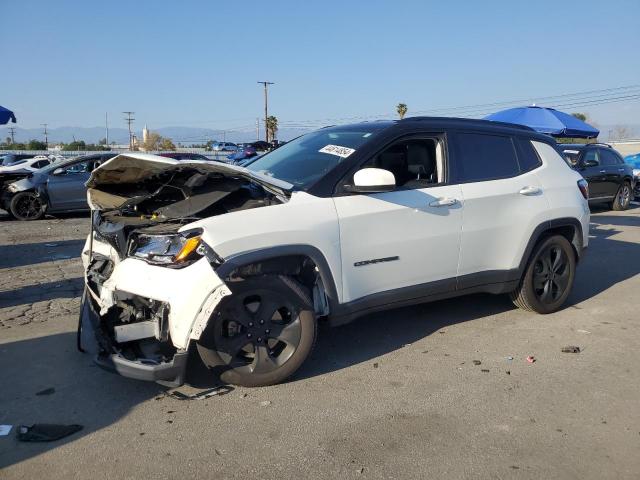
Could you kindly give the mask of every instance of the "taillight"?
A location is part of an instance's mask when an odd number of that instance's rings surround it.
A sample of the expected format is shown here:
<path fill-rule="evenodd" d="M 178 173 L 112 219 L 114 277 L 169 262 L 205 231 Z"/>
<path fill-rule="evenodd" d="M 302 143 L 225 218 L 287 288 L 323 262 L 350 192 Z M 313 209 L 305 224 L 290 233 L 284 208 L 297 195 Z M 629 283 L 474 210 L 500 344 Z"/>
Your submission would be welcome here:
<path fill-rule="evenodd" d="M 589 190 L 588 183 L 586 180 L 582 179 L 577 182 L 577 184 L 579 189 L 585 199 L 588 200 L 589 196 Z"/>

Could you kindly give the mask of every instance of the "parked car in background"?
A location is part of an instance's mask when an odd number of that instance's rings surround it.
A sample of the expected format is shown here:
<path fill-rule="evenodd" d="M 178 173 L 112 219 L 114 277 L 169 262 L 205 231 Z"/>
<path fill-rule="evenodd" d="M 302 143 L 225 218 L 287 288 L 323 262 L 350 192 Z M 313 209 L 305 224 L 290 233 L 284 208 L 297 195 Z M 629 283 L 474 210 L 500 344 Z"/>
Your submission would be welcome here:
<path fill-rule="evenodd" d="M 242 167 L 217 162 L 191 163 L 133 153 L 124 154 L 94 170 L 89 181 L 93 227 L 82 253 L 86 284 L 79 334 L 82 348 L 97 355 L 94 361 L 125 376 L 180 385 L 195 352 L 221 381 L 246 386 L 265 386 L 284 381 L 302 365 L 316 343 L 318 317 L 336 326 L 371 312 L 477 292 L 508 294 L 519 308 L 544 314 L 560 310 L 570 293 L 580 257 L 589 240 L 589 212 L 585 180 L 565 163 L 552 139 L 527 127 L 470 119 L 410 118 L 397 121 L 373 122 L 325 128 L 300 137 Z M 137 172 L 129 178 L 116 176 L 126 167 Z"/>
<path fill-rule="evenodd" d="M 270 149 L 273 150 L 278 148 L 283 145 L 287 143 L 287 142 L 282 141 L 274 139 L 270 143 Z"/>
<path fill-rule="evenodd" d="M 173 152 L 171 153 L 162 153 L 158 155 L 167 158 L 171 158 L 177 160 L 199 160 L 212 161 L 205 156 L 201 154 L 184 152 Z"/>
<path fill-rule="evenodd" d="M 271 149 L 271 144 L 265 141 L 259 140 L 252 143 L 251 144 L 252 147 L 256 149 L 256 151 L 260 151 L 264 152 L 267 151 Z"/>
<path fill-rule="evenodd" d="M 635 181 L 632 167 L 625 162 L 620 154 L 608 144 L 598 143 L 589 144 L 558 144 L 570 165 L 588 181 L 590 203 L 607 203 L 613 210 L 626 210 L 629 206 L 635 186 Z"/>
<path fill-rule="evenodd" d="M 624 159 L 625 163 L 631 166 L 635 180 L 635 185 L 634 192 L 635 198 L 640 198 L 640 153 L 635 154 L 627 156 Z"/>
<path fill-rule="evenodd" d="M 235 143 L 227 142 L 218 142 L 213 145 L 212 150 L 215 151 L 235 151 L 239 148 L 238 147 Z"/>
<path fill-rule="evenodd" d="M 19 160 L 16 161 L 7 165 L 0 166 L 0 173 L 3 173 L 21 170 L 34 171 L 49 165 L 54 161 L 45 156 L 37 156 L 32 158 Z"/>
<path fill-rule="evenodd" d="M 35 156 L 31 154 L 15 154 L 9 153 L 11 154 L 6 154 L 0 155 L 0 166 L 6 166 L 10 164 L 20 160 L 29 159 Z"/>
<path fill-rule="evenodd" d="M 250 146 L 247 146 L 230 155 L 227 156 L 227 159 L 232 163 L 236 165 L 240 165 L 242 166 L 246 164 L 246 161 L 256 156 L 257 154 L 256 149 Z"/>
<path fill-rule="evenodd" d="M 0 207 L 7 211 L 18 220 L 36 220 L 41 218 L 47 213 L 55 213 L 88 210 L 87 195 L 85 184 L 93 170 L 102 163 L 118 154 L 112 153 L 103 153 L 84 156 L 61 162 L 55 162 L 43 168 L 33 172 L 16 172 L 13 178 L 3 177 L 0 184 Z"/>

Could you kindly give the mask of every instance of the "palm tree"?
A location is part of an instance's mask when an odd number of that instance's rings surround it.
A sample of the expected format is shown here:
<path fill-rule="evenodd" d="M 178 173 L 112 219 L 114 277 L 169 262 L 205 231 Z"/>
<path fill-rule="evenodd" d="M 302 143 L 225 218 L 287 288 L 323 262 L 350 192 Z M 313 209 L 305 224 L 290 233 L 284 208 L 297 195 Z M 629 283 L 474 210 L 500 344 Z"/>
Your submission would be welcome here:
<path fill-rule="evenodd" d="M 268 141 L 271 141 L 275 139 L 277 131 L 278 131 L 278 121 L 276 117 L 274 116 L 268 116 L 266 120 L 266 124 L 267 134 Z"/>
<path fill-rule="evenodd" d="M 396 108 L 397 110 L 398 116 L 399 114 L 400 119 L 403 119 L 406 114 L 408 109 L 406 104 L 402 103 L 399 103 Z"/>

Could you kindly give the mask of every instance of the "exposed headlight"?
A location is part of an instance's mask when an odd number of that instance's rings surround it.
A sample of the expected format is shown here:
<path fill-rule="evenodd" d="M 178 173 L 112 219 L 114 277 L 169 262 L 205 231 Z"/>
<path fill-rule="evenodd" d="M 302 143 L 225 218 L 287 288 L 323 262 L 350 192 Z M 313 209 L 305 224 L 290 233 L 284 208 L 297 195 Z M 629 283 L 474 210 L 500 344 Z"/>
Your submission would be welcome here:
<path fill-rule="evenodd" d="M 201 240 L 201 230 L 193 230 L 177 234 L 159 235 L 139 234 L 133 237 L 130 243 L 128 251 L 129 256 L 142 259 L 152 264 L 170 266 L 185 266 L 204 256 L 208 258 L 211 263 L 220 264 L 224 261 Z"/>
<path fill-rule="evenodd" d="M 636 177 L 640 177 L 640 169 L 633 169 L 633 175 Z"/>

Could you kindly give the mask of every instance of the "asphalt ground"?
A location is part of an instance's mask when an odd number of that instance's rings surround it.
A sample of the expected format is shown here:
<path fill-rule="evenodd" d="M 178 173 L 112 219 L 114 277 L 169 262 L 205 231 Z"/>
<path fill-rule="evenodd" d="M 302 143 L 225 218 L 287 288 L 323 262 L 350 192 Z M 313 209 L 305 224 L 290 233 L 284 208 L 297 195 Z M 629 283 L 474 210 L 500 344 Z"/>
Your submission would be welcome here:
<path fill-rule="evenodd" d="M 504 296 L 476 295 L 370 315 L 341 328 L 322 328 L 314 354 L 290 382 L 273 387 L 253 389 L 237 388 L 225 395 L 201 400 L 176 400 L 160 385 L 125 379 L 100 369 L 74 347 L 83 272 L 78 257 L 88 226 L 87 216 L 69 216 L 26 223 L 0 216 L 0 424 L 15 425 L 9 435 L 0 437 L 0 479 L 225 478 L 517 478 L 636 479 L 640 477 L 640 212 L 636 204 L 627 212 L 596 211 L 592 218 L 590 248 L 578 271 L 573 291 L 564 310 L 545 317 L 518 310 Z M 83 431 L 52 443 L 20 443 L 15 438 L 16 425 L 35 423 L 82 424 Z M 563 346 L 580 346 L 581 353 L 562 353 Z M 192 393 L 199 390 L 185 385 L 179 392 Z"/>

